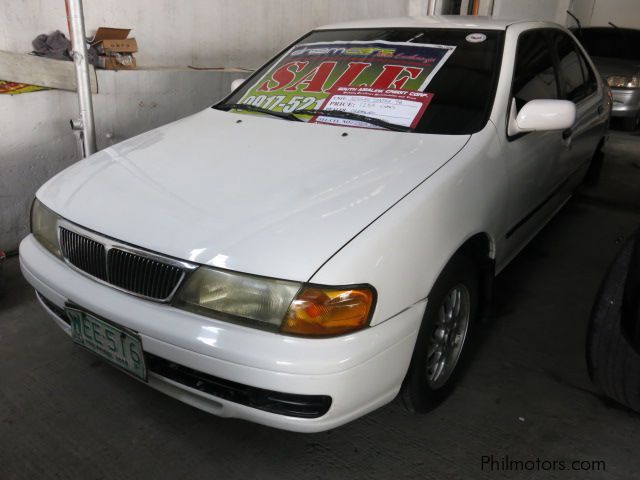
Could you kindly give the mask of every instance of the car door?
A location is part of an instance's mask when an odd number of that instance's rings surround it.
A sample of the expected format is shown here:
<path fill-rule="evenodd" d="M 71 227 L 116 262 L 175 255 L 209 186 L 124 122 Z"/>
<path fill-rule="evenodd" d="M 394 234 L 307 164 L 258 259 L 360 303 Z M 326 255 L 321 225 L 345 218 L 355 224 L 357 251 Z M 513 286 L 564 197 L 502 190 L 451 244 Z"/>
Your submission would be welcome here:
<path fill-rule="evenodd" d="M 511 93 L 507 115 L 509 121 L 506 129 L 505 156 L 510 183 L 509 203 L 506 207 L 507 227 L 505 234 L 504 257 L 507 261 L 519 251 L 557 209 L 558 201 L 554 195 L 554 189 L 563 176 L 558 167 L 568 143 L 563 139 L 563 132 L 557 131 L 534 132 L 515 134 L 510 129 L 510 125 L 522 107 L 529 101 L 539 99 L 560 99 L 559 77 L 550 42 L 551 29 L 525 30 L 518 38 Z"/>
<path fill-rule="evenodd" d="M 598 85 L 594 73 L 574 39 L 564 31 L 557 30 L 552 33 L 552 40 L 559 70 L 561 97 L 576 104 L 577 115 L 575 124 L 569 131 L 565 132 L 567 147 L 563 152 L 559 161 L 558 165 L 563 177 L 560 181 L 568 181 L 575 187 L 581 180 L 588 163 L 592 157 L 600 140 L 601 126 L 605 120 L 606 114 L 602 99 L 598 92 Z"/>

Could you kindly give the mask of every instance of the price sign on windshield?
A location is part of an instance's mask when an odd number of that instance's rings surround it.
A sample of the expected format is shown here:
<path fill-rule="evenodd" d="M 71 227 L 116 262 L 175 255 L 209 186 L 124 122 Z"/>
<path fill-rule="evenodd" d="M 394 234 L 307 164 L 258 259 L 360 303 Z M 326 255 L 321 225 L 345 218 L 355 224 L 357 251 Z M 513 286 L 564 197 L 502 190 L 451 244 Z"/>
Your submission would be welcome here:
<path fill-rule="evenodd" d="M 366 87 L 339 87 L 333 91 L 324 103 L 322 110 L 327 111 L 334 110 L 345 111 L 385 121 L 390 124 L 411 128 L 415 128 L 419 120 L 433 98 L 433 94 L 404 90 L 390 90 L 374 89 Z M 320 115 L 315 116 L 311 121 L 321 123 L 371 128 L 376 128 L 369 124 L 355 120 L 324 116 Z"/>

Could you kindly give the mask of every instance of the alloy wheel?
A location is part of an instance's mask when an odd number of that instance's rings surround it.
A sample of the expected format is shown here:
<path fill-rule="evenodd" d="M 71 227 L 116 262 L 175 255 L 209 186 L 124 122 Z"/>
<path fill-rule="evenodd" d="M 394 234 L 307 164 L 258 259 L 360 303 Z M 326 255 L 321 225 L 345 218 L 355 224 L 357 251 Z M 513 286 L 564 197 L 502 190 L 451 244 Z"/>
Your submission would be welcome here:
<path fill-rule="evenodd" d="M 428 384 L 433 390 L 442 387 L 450 377 L 459 361 L 467 334 L 469 325 L 471 300 L 468 288 L 464 284 L 459 284 L 450 290 L 443 300 L 439 308 L 436 320 L 429 341 L 426 366 Z"/>

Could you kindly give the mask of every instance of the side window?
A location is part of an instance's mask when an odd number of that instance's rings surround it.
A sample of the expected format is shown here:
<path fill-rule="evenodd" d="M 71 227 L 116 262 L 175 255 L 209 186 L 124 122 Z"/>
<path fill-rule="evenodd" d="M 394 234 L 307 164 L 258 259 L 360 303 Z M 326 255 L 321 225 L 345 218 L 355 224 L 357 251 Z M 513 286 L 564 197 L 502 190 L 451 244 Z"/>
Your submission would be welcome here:
<path fill-rule="evenodd" d="M 590 65 L 586 60 L 584 54 L 578 48 L 578 51 L 583 71 L 583 73 L 587 83 L 586 88 L 587 96 L 588 96 L 597 91 L 597 84 L 596 75 Z"/>
<path fill-rule="evenodd" d="M 563 32 L 558 32 L 554 34 L 554 43 L 556 50 L 561 71 L 562 85 L 561 91 L 564 93 L 564 98 L 577 103 L 587 97 L 594 92 L 597 85 L 591 68 L 587 65 L 581 53 L 572 38 Z"/>
<path fill-rule="evenodd" d="M 519 38 L 518 42 L 512 91 L 518 111 L 529 101 L 536 99 L 559 99 L 557 80 L 557 74 L 547 39 L 546 30 L 534 30 L 523 33 Z"/>

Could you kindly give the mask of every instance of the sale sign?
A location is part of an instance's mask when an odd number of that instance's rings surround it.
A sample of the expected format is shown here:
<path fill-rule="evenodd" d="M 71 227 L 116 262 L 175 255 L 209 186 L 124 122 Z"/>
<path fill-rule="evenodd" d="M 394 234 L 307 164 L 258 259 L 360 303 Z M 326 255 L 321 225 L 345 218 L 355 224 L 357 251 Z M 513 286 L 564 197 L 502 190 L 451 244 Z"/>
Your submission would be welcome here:
<path fill-rule="evenodd" d="M 356 113 L 366 111 L 377 118 L 382 112 L 387 117 L 407 126 L 416 124 L 432 97 L 415 95 L 410 98 L 406 92 L 423 93 L 431 80 L 456 48 L 451 46 L 380 41 L 337 42 L 301 44 L 296 45 L 285 54 L 246 91 L 239 103 L 285 113 L 303 110 L 336 109 L 339 102 L 341 110 Z"/>
<path fill-rule="evenodd" d="M 392 124 L 414 129 L 433 98 L 433 94 L 406 90 L 377 89 L 365 87 L 339 87 L 332 90 L 330 95 L 324 103 L 322 110 L 326 111 L 333 110 L 345 111 L 378 119 Z M 358 127 L 375 128 L 371 124 L 355 120 L 318 115 L 309 121 L 315 122 Z"/>

